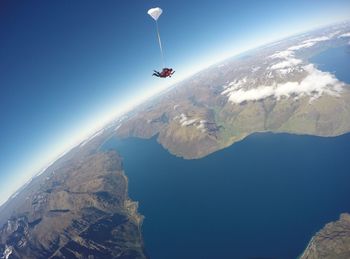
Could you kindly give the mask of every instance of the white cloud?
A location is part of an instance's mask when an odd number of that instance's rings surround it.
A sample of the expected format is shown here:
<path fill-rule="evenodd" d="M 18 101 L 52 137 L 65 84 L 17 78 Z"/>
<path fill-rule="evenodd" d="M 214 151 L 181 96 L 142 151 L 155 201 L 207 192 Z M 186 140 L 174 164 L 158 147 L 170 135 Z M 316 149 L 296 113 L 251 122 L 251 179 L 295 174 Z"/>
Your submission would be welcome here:
<path fill-rule="evenodd" d="M 330 37 L 328 36 L 323 36 L 315 38 L 314 38 L 303 41 L 303 43 L 309 43 L 313 42 L 311 43 L 325 41 L 330 39 Z"/>
<path fill-rule="evenodd" d="M 223 91 L 223 95 L 224 94 L 227 92 L 233 91 L 233 90 L 241 88 L 244 84 L 245 85 L 247 81 L 247 77 L 242 78 L 244 79 L 236 80 L 234 81 L 229 83 L 228 86 L 223 86 L 224 89 L 227 89 Z"/>
<path fill-rule="evenodd" d="M 206 129 L 207 121 L 205 120 L 200 120 L 198 126 L 197 124 L 197 129 L 202 130 L 200 131 L 204 133 L 205 131 L 206 133 Z"/>
<path fill-rule="evenodd" d="M 350 37 L 350 32 L 346 33 L 343 34 L 338 36 L 338 38 L 343 38 Z"/>
<path fill-rule="evenodd" d="M 260 70 L 262 68 L 258 66 L 257 67 L 253 67 L 252 70 L 253 74 L 254 73 Z"/>
<path fill-rule="evenodd" d="M 286 67 L 288 68 L 283 68 L 278 70 L 279 73 L 283 75 L 286 75 L 292 72 L 297 68 L 295 67 Z"/>
<path fill-rule="evenodd" d="M 270 69 L 274 70 L 286 68 L 291 67 L 293 67 L 302 63 L 302 60 L 293 58 L 289 58 L 285 60 L 275 64 L 270 67 Z"/>
<path fill-rule="evenodd" d="M 182 122 L 181 123 L 182 126 L 189 126 L 193 124 L 198 120 L 196 119 L 191 119 L 189 120 L 185 120 Z"/>
<path fill-rule="evenodd" d="M 303 48 L 307 48 L 311 47 L 317 43 L 315 42 L 307 42 L 309 43 L 304 43 L 288 48 L 288 50 L 293 51 L 295 51 Z"/>
<path fill-rule="evenodd" d="M 304 48 L 308 48 L 314 46 L 316 43 L 328 40 L 331 38 L 328 36 L 321 36 L 323 37 L 319 37 L 306 40 L 301 43 L 303 44 L 296 45 L 288 48 L 289 51 L 295 51 Z"/>
<path fill-rule="evenodd" d="M 182 127 L 183 126 L 188 126 L 192 125 L 198 121 L 200 119 L 189 119 L 185 114 L 181 113 L 180 116 L 176 116 L 175 115 L 174 120 L 179 120 L 179 121 Z"/>
<path fill-rule="evenodd" d="M 291 96 L 298 98 L 302 96 L 309 96 L 311 101 L 319 97 L 323 94 L 326 94 L 338 96 L 342 89 L 343 83 L 339 81 L 330 73 L 321 71 L 315 68 L 315 66 L 311 64 L 302 66 L 303 61 L 299 59 L 295 58 L 295 51 L 304 48 L 308 48 L 314 46 L 316 43 L 328 40 L 338 34 L 340 32 L 336 32 L 331 35 L 318 37 L 305 40 L 301 43 L 290 47 L 286 50 L 276 52 L 268 58 L 281 60 L 277 63 L 272 65 L 267 69 L 276 71 L 283 75 L 288 74 L 298 69 L 306 71 L 308 74 L 302 81 L 298 82 L 297 81 L 281 83 L 272 85 L 265 85 L 259 86 L 253 89 L 244 90 L 243 86 L 236 88 L 229 88 L 221 93 L 228 96 L 230 102 L 239 104 L 245 101 L 256 101 L 264 99 L 268 97 L 272 97 L 278 100 L 283 97 L 287 98 Z"/>
<path fill-rule="evenodd" d="M 294 52 L 290 50 L 287 50 L 283 51 L 279 51 L 274 54 L 270 56 L 270 58 L 275 59 L 279 58 L 280 59 L 284 59 L 294 56 Z"/>
<path fill-rule="evenodd" d="M 250 101 L 263 99 L 273 95 L 273 87 L 271 86 L 261 86 L 253 89 L 247 90 L 240 89 L 226 94 L 229 96 L 229 101 L 233 103 L 241 103 L 245 101 Z"/>
<path fill-rule="evenodd" d="M 332 33 L 329 34 L 329 37 L 332 38 L 339 34 L 340 33 L 342 32 L 339 30 L 337 31 L 336 31 Z"/>
<path fill-rule="evenodd" d="M 334 36 L 320 36 L 322 37 L 318 37 L 305 40 L 300 44 L 289 47 L 287 50 L 275 52 L 273 55 L 269 56 L 269 58 L 275 59 L 279 59 L 283 60 L 279 62 L 274 64 L 267 69 L 271 70 L 275 70 L 281 74 L 281 75 L 285 75 L 290 73 L 292 72 L 299 67 L 303 62 L 302 60 L 295 58 L 295 51 L 305 48 L 313 47 L 316 43 L 328 40 Z"/>
<path fill-rule="evenodd" d="M 281 59 L 284 61 L 281 61 L 272 65 L 273 66 L 268 67 L 269 70 L 275 70 L 280 73 L 280 74 L 285 75 L 294 71 L 298 65 L 302 64 L 302 60 L 294 58 L 294 52 L 290 50 L 284 50 L 286 51 L 281 51 L 277 52 L 269 57 L 269 58 L 276 59 Z"/>
<path fill-rule="evenodd" d="M 256 88 L 247 90 L 242 89 L 237 89 L 230 91 L 226 91 L 221 93 L 228 96 L 230 102 L 234 103 L 239 104 L 245 101 L 256 101 L 264 99 L 268 97 L 272 97 L 278 100 L 283 97 L 287 98 L 291 96 L 300 97 L 305 96 L 309 96 L 313 100 L 319 97 L 323 94 L 327 94 L 335 96 L 339 96 L 340 93 L 344 84 L 335 78 L 335 76 L 330 73 L 321 71 L 317 69 L 311 64 L 310 64 L 303 67 L 303 69 L 309 73 L 301 82 L 289 82 L 271 85 L 269 86 L 260 86 Z"/>
<path fill-rule="evenodd" d="M 191 119 L 186 116 L 186 115 L 182 113 L 178 116 L 176 116 L 175 115 L 174 120 L 178 120 L 182 127 L 187 126 L 185 127 L 192 126 L 193 126 L 199 130 L 204 133 L 206 132 L 206 127 L 208 122 L 205 120 L 199 118 L 195 118 Z"/>

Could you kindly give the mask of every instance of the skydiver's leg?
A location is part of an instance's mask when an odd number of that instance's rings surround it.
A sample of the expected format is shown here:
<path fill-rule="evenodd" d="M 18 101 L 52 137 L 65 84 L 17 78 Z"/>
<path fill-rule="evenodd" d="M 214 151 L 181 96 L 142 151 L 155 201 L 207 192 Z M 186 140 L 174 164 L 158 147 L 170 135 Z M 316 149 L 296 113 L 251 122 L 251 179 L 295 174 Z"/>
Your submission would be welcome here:
<path fill-rule="evenodd" d="M 160 72 L 159 72 L 155 70 L 154 69 L 154 74 L 153 75 L 160 77 Z"/>

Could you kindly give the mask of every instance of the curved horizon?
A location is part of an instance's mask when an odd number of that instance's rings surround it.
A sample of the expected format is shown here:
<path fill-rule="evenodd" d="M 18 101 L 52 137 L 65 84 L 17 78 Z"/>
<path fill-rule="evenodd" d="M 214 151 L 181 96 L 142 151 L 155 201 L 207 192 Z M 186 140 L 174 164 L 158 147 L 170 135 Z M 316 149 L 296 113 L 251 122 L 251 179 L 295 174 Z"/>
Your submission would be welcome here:
<path fill-rule="evenodd" d="M 148 75 L 150 66 L 156 65 L 157 58 L 153 58 L 139 68 L 141 72 L 137 79 L 133 77 L 133 71 L 123 68 L 122 72 L 126 74 L 122 81 L 117 83 L 112 71 L 106 71 L 110 78 L 104 79 L 104 70 L 99 71 L 91 84 L 90 96 L 82 94 L 85 90 L 83 85 L 78 89 L 65 109 L 60 110 L 59 104 L 65 104 L 66 93 L 60 93 L 62 101 L 54 104 L 49 104 L 50 110 L 59 110 L 53 114 L 42 114 L 39 110 L 46 106 L 41 106 L 26 115 L 43 116 L 45 122 L 49 125 L 41 132 L 35 132 L 38 126 L 29 124 L 30 120 L 26 121 L 31 134 L 36 135 L 28 140 L 24 137 L 19 136 L 26 133 L 15 128 L 21 125 L 19 123 L 9 127 L 4 136 L 10 136 L 14 139 L 18 137 L 19 141 L 14 147 L 10 147 L 10 140 L 4 140 L 4 153 L 8 150 L 10 158 L 4 157 L 1 163 L 1 171 L 6 172 L 1 179 L 2 184 L 0 194 L 0 205 L 4 204 L 12 195 L 41 170 L 54 161 L 63 154 L 87 138 L 119 116 L 171 86 L 210 66 L 249 50 L 287 38 L 291 36 L 345 20 L 348 16 L 336 14 L 321 25 L 320 21 L 324 17 L 318 17 L 305 26 L 306 22 L 296 25 L 292 24 L 287 32 L 282 28 L 276 31 L 271 23 L 266 37 L 261 37 L 260 27 L 256 24 L 257 30 L 255 36 L 231 40 L 227 43 L 222 43 L 215 39 L 215 47 L 197 48 L 198 40 L 194 39 L 192 43 L 192 55 L 181 55 L 175 59 L 176 53 L 171 56 L 175 61 L 175 67 L 181 67 L 182 71 L 177 70 L 175 77 L 167 82 L 158 81 Z M 155 45 L 152 25 L 147 23 L 148 32 L 150 35 L 147 39 L 147 45 L 152 46 L 151 56 L 157 52 Z M 17 110 L 5 118 L 10 122 L 14 122 L 17 115 L 24 111 L 27 104 L 23 105 L 17 103 L 18 100 L 12 100 L 14 104 L 19 106 Z M 28 103 L 33 105 L 37 102 L 41 102 L 45 105 L 45 95 L 43 96 L 33 94 L 23 98 L 34 98 Z M 67 78 L 60 83 L 72 85 L 76 79 L 76 74 L 71 79 L 67 73 Z M 51 116 L 58 117 L 70 113 L 75 110 L 77 116 L 72 115 L 59 120 L 50 118 Z M 105 83 L 106 87 L 102 87 L 104 94 L 95 94 L 99 91 L 98 82 Z M 25 147 L 18 155 L 14 148 L 19 147 L 18 144 L 25 143 Z M 124 85 L 124 81 L 131 88 L 126 90 L 122 86 L 114 87 L 114 85 Z M 74 107 L 74 98 L 83 98 L 77 102 L 79 108 Z M 170 53 L 173 46 L 169 42 L 166 51 Z M 20 90 L 29 91 L 24 87 L 18 86 Z M 49 99 L 57 97 L 48 93 Z M 54 128 L 62 124 L 66 124 L 58 129 Z M 141 57 L 125 58 L 135 60 Z M 103 58 L 99 57 L 99 62 L 103 62 Z M 344 1 L 346 7 L 350 5 Z M 11 97 L 11 90 L 7 95 Z M 49 78 L 48 82 L 55 79 Z M 96 97 L 99 101 L 95 103 Z M 84 80 L 78 83 L 83 84 Z M 36 29 L 40 31 L 40 26 Z M 236 46 L 231 48 L 231 44 Z M 108 62 L 103 68 L 108 66 Z M 147 76 L 145 84 L 143 82 Z M 44 91 L 48 91 L 43 86 Z M 69 86 L 65 90 L 70 90 Z M 39 123 L 39 119 L 34 120 Z M 37 67 L 42 68 L 41 64 Z M 116 106 L 115 101 L 119 102 Z M 7 81 L 11 82 L 12 78 Z M 69 62 L 68 58 L 65 62 Z M 17 140 L 13 140 L 15 144 Z"/>

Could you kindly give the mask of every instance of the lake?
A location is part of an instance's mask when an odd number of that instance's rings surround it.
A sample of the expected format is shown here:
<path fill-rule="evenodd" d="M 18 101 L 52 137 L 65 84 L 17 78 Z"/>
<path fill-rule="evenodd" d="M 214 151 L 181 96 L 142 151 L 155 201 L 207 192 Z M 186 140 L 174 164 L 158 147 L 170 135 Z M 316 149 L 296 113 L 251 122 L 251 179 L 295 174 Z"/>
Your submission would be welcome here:
<path fill-rule="evenodd" d="M 350 212 L 349 196 L 350 166 L 349 162 L 350 134 L 334 138 L 324 138 L 309 136 L 300 136 L 284 134 L 261 133 L 253 135 L 230 147 L 198 160 L 186 160 L 172 155 L 158 144 L 155 138 L 147 140 L 132 138 L 121 140 L 113 138 L 104 144 L 103 149 L 116 149 L 123 156 L 125 172 L 129 179 L 129 194 L 132 199 L 140 202 L 139 212 L 145 216 L 143 227 L 146 250 L 152 259 L 239 258 L 295 258 L 302 253 L 312 235 L 327 223 L 337 219 L 342 212 Z"/>
<path fill-rule="evenodd" d="M 310 62 L 316 64 L 319 69 L 323 71 L 330 72 L 336 76 L 340 80 L 349 84 L 350 84 L 350 45 L 346 45 L 340 47 L 330 48 L 309 59 Z"/>

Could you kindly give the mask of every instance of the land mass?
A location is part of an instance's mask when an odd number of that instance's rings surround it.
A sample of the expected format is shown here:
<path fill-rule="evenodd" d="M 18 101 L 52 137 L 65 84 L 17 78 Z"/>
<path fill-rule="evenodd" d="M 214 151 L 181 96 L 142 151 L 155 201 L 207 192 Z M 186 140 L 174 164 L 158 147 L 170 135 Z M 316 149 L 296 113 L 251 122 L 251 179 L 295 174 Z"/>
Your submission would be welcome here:
<path fill-rule="evenodd" d="M 346 213 L 341 215 L 339 220 L 337 221 L 326 224 L 324 228 L 317 232 L 310 242 L 303 254 L 301 255 L 300 259 L 320 259 L 318 258 L 327 259 L 345 259 L 350 258 L 350 215 Z"/>
<path fill-rule="evenodd" d="M 349 40 L 343 36 L 350 29 L 349 23 L 300 35 L 248 52 L 215 65 L 174 86 L 110 124 L 60 158 L 24 186 L 4 204 L 0 208 L 0 256 L 7 259 L 14 258 L 147 258 L 141 231 L 142 217 L 137 211 L 137 204 L 128 197 L 128 183 L 123 171 L 121 157 L 114 151 L 102 151 L 100 148 L 106 140 L 113 136 L 121 138 L 135 137 L 146 138 L 157 136 L 158 142 L 172 154 L 189 159 L 200 158 L 229 146 L 255 132 L 281 132 L 322 136 L 335 136 L 350 132 L 350 89 L 348 83 L 339 81 L 333 74 L 319 70 L 316 65 L 309 63 L 309 58 L 331 47 L 344 46 Z M 348 226 L 348 216 L 342 216 L 340 221 L 325 227 L 310 243 L 302 258 L 322 258 L 317 255 L 348 255 L 349 230 L 337 231 Z M 326 232 L 335 243 L 323 238 Z M 335 240 L 341 240 L 343 247 Z"/>
<path fill-rule="evenodd" d="M 128 198 L 128 181 L 122 169 L 122 160 L 115 151 L 103 152 L 96 152 L 98 146 L 106 135 L 102 135 L 85 145 L 73 150 L 65 157 L 53 164 L 41 175 L 35 178 L 23 188 L 20 192 L 1 207 L 0 216 L 0 252 L 1 258 L 87 258 L 146 258 L 141 231 L 141 226 L 143 218 L 137 211 L 138 204 Z"/>

